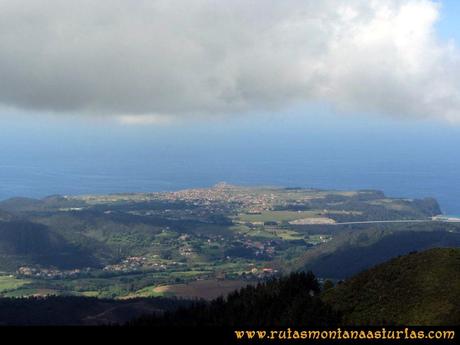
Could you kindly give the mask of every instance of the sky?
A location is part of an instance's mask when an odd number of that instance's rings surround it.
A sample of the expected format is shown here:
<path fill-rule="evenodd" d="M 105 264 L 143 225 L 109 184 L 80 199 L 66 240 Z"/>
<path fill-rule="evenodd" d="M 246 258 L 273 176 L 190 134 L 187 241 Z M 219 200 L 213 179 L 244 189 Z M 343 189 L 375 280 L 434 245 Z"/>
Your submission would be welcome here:
<path fill-rule="evenodd" d="M 177 131 L 186 128 L 183 135 L 207 127 L 214 130 L 231 122 L 242 130 L 247 126 L 269 128 L 274 122 L 295 128 L 315 125 L 326 122 L 331 126 L 359 127 L 364 122 L 390 127 L 395 123 L 419 126 L 457 127 L 460 120 L 460 53 L 457 46 L 460 41 L 460 3 L 454 0 L 348 1 L 275 1 L 237 1 L 225 3 L 203 0 L 187 2 L 165 1 L 83 1 L 75 5 L 58 1 L 2 0 L 0 4 L 0 119 L 2 137 L 14 140 L 15 133 L 40 133 L 41 141 L 50 143 L 63 132 L 78 132 L 77 137 L 95 137 L 138 136 Z"/>
<path fill-rule="evenodd" d="M 458 15 L 460 12 L 460 3 L 455 0 L 444 0 L 440 2 L 441 4 L 440 17 L 438 23 L 436 24 L 436 28 L 439 34 L 442 38 L 447 40 L 452 39 L 456 41 L 457 43 L 460 42 L 460 24 L 458 20 Z"/>
<path fill-rule="evenodd" d="M 176 121 L 245 117 L 261 113 L 278 113 L 304 105 L 327 104 L 339 115 L 356 114 L 418 119 L 435 118 L 455 123 L 459 121 L 460 89 L 460 55 L 456 41 L 456 3 L 426 0 L 342 1 L 265 0 L 218 2 L 210 0 L 196 0 L 185 3 L 176 0 L 138 1 L 114 0 L 64 2 L 57 0 L 2 0 L 0 6 L 0 102 L 3 106 L 3 114 L 19 110 L 41 117 L 51 113 L 57 116 L 115 117 L 123 125 L 166 125 Z"/>
<path fill-rule="evenodd" d="M 263 0 L 222 2 L 209 0 L 181 1 L 170 0 L 144 1 L 112 0 L 65 2 L 54 0 L 0 0 L 0 162 L 5 165 L 49 162 L 98 168 L 101 162 L 121 158 L 129 163 L 117 165 L 121 169 L 137 169 L 148 159 L 166 158 L 184 161 L 193 146 L 196 161 L 216 160 L 219 154 L 236 155 L 249 148 L 255 152 L 272 151 L 278 160 L 288 150 L 311 148 L 323 156 L 353 158 L 351 152 L 361 152 L 360 157 L 371 157 L 373 152 L 386 157 L 398 152 L 398 160 L 411 155 L 455 157 L 460 135 L 460 20 L 460 2 L 452 0 L 349 0 L 345 1 Z"/>

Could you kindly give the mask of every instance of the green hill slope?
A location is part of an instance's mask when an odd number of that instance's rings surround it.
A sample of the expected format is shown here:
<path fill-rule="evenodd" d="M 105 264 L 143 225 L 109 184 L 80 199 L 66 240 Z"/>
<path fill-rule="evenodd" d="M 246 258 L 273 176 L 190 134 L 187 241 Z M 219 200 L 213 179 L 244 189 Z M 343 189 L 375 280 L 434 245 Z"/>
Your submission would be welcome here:
<path fill-rule="evenodd" d="M 73 268 L 99 265 L 91 252 L 80 246 L 70 243 L 59 234 L 51 231 L 44 225 L 21 220 L 5 222 L 0 221 L 0 270 L 9 271 L 14 271 L 20 266 L 30 264 L 49 266 L 53 266 L 61 268 Z"/>
<path fill-rule="evenodd" d="M 364 270 L 386 261 L 394 257 L 407 254 L 413 251 L 421 251 L 438 247 L 460 247 L 460 233 L 447 231 L 446 230 L 428 231 L 400 230 L 387 229 L 383 230 L 373 229 L 359 230 L 341 233 L 331 241 L 305 252 L 305 254 L 294 262 L 293 269 L 311 270 L 319 277 L 342 279 L 350 277 Z M 437 229 L 434 223 L 431 228 Z"/>
<path fill-rule="evenodd" d="M 460 249 L 444 248 L 437 248 L 396 258 L 369 270 L 361 273 L 342 284 L 325 292 L 322 299 L 342 313 L 346 324 L 373 324 L 432 325 L 460 325 Z"/>

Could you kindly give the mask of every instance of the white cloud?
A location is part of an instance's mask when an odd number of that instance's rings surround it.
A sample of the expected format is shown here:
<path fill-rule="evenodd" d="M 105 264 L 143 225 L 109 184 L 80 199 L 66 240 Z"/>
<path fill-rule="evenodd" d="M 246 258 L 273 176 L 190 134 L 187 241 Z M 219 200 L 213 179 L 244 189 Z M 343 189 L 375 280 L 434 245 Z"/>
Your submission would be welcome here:
<path fill-rule="evenodd" d="M 363 112 L 405 117 L 438 117 L 454 121 L 460 120 L 460 74 L 459 53 L 454 45 L 438 40 L 433 28 L 440 11 L 438 3 L 426 0 L 283 0 L 184 1 L 168 0 L 97 0 L 62 1 L 58 0 L 0 0 L 0 104 L 24 109 L 71 113 L 116 115 L 124 124 L 164 122 L 166 118 L 148 114 L 166 114 L 174 118 L 230 114 L 269 110 L 274 111 L 295 103 L 317 101 L 330 103 L 340 111 Z"/>
<path fill-rule="evenodd" d="M 124 115 L 116 117 L 120 124 L 127 125 L 168 125 L 175 122 L 174 118 L 170 116 L 158 115 Z"/>

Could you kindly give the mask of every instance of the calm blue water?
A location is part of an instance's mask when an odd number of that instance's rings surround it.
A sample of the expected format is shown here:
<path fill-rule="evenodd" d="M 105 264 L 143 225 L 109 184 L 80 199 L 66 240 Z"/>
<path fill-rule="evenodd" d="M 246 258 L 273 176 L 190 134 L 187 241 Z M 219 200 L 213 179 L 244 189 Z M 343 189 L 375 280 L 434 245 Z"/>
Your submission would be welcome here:
<path fill-rule="evenodd" d="M 354 189 L 373 188 L 383 190 L 388 195 L 394 196 L 415 197 L 433 196 L 438 199 L 444 212 L 450 214 L 459 214 L 460 206 L 460 189 L 457 182 L 459 165 L 451 165 L 448 172 L 444 171 L 441 179 L 437 169 L 431 169 L 415 162 L 395 166 L 394 162 L 385 160 L 368 162 L 333 159 L 315 160 L 303 160 L 299 157 L 278 157 L 275 164 L 270 160 L 247 158 L 245 162 L 227 157 L 227 161 L 202 159 L 192 162 L 182 159 L 175 161 L 156 163 L 154 159 L 143 162 L 141 167 L 128 161 L 117 164 L 106 162 L 98 162 L 97 166 L 88 167 L 71 164 L 59 165 L 0 165 L 0 200 L 13 196 L 22 196 L 41 197 L 52 194 L 72 194 L 179 190 L 183 188 L 209 186 L 223 180 L 233 184 L 294 186 L 311 187 L 330 189 Z"/>
<path fill-rule="evenodd" d="M 31 128 L 26 131 L 21 127 L 0 133 L 0 199 L 16 196 L 42 197 L 52 194 L 72 194 L 179 190 L 183 188 L 210 186 L 220 181 L 225 181 L 233 184 L 295 186 L 331 189 L 359 189 L 370 188 L 382 190 L 388 195 L 402 197 L 436 197 L 446 214 L 460 214 L 460 148 L 459 130 L 407 125 L 381 126 L 377 124 L 356 125 L 351 127 L 331 126 L 325 122 L 314 127 L 269 123 L 262 127 L 251 124 L 246 126 L 230 124 L 226 126 L 213 124 L 197 128 L 159 129 L 129 129 L 81 127 Z"/>

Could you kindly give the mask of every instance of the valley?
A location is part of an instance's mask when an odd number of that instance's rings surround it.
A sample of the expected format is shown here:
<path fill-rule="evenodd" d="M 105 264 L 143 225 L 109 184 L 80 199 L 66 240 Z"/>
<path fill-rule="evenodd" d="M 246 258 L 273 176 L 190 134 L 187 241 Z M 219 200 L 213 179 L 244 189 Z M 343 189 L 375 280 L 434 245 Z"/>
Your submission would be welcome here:
<path fill-rule="evenodd" d="M 298 188 L 232 186 L 221 183 L 210 188 L 193 189 L 174 192 L 70 196 L 52 196 L 42 199 L 14 198 L 0 202 L 0 297 L 14 297 L 55 295 L 68 296 L 82 296 L 125 300 L 138 297 L 178 297 L 211 299 L 243 286 L 298 270 L 312 270 L 320 279 L 338 281 L 396 256 L 434 247 L 460 247 L 460 223 L 440 217 L 442 213 L 435 199 L 407 199 L 389 198 L 379 191 L 332 191 Z"/>

